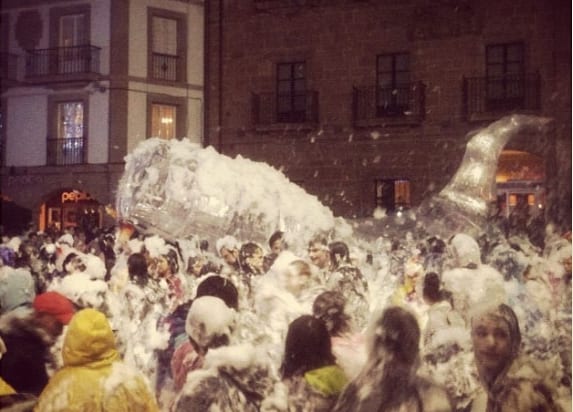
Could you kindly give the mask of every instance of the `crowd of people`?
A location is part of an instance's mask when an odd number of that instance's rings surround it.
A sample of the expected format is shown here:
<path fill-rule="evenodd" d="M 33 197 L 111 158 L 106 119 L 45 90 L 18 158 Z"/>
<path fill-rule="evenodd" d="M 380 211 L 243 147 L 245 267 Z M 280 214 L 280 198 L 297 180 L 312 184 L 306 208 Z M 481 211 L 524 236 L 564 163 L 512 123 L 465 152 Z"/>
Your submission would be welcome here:
<path fill-rule="evenodd" d="M 305 250 L 289 249 L 287 233 L 275 231 L 264 244 L 227 235 L 213 244 L 194 238 L 175 240 L 138 232 L 132 226 L 120 225 L 107 230 L 83 231 L 73 227 L 61 232 L 30 230 L 17 236 L 3 236 L 0 248 L 0 406 L 41 411 L 337 411 L 561 411 L 571 407 L 571 236 L 547 228 L 542 246 L 523 237 L 454 235 L 450 238 L 405 235 L 403 239 L 380 238 L 366 251 L 350 239 L 330 239 L 327 234 L 311 234 Z"/>

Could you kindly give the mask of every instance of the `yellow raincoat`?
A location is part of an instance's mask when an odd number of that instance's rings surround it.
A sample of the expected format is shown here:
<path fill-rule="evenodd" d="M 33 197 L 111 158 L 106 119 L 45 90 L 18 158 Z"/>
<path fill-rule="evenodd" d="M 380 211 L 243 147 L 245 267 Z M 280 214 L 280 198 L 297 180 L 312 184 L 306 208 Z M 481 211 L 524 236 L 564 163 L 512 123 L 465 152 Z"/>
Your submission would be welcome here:
<path fill-rule="evenodd" d="M 16 392 L 10 385 L 1 378 L 0 379 L 0 396 L 6 395 L 15 394 Z"/>
<path fill-rule="evenodd" d="M 69 326 L 65 337 L 62 351 L 64 367 L 55 373 L 40 396 L 35 411 L 63 411 L 72 412 L 107 411 L 111 412 L 120 411 L 158 411 L 157 403 L 145 380 L 140 373 L 129 368 L 119 360 L 119 355 L 115 346 L 115 337 L 104 314 L 94 309 L 84 309 L 75 314 Z"/>

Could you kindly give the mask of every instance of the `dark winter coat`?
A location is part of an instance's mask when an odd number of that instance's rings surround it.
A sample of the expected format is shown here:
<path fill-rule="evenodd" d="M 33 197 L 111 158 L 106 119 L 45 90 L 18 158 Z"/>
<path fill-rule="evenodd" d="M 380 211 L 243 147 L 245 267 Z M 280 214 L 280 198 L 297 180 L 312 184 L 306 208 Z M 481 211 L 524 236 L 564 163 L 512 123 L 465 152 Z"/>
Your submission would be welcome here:
<path fill-rule="evenodd" d="M 0 318 L 0 336 L 6 345 L 6 351 L 0 360 L 0 376 L 19 393 L 28 393 L 39 395 L 48 382 L 48 377 L 46 365 L 53 361 L 50 352 L 53 341 L 46 333 L 33 322 L 33 309 L 20 309 L 8 313 Z"/>

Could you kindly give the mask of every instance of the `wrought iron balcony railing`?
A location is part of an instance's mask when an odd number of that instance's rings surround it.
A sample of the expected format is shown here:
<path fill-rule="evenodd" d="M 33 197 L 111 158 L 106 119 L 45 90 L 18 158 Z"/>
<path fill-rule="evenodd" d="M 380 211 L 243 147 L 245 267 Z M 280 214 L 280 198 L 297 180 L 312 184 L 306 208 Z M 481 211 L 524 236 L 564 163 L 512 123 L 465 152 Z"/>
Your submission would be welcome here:
<path fill-rule="evenodd" d="M 151 78 L 158 80 L 174 81 L 178 81 L 181 79 L 179 65 L 179 56 L 170 55 L 157 53 L 152 53 L 151 58 L 151 65 L 150 70 Z"/>
<path fill-rule="evenodd" d="M 270 93 L 252 94 L 252 113 L 254 125 L 267 125 L 287 123 L 301 124 L 318 123 L 318 92 L 314 91 L 307 91 L 300 94 L 280 96 L 276 94 Z"/>
<path fill-rule="evenodd" d="M 27 50 L 26 67 L 26 78 L 30 79 L 49 76 L 67 76 L 76 75 L 95 74 L 99 73 L 100 67 L 100 48 L 89 45 L 84 46 L 62 47 L 45 49 L 31 50 Z"/>
<path fill-rule="evenodd" d="M 470 119 L 490 114 L 496 116 L 510 112 L 535 112 L 541 110 L 541 81 L 539 73 L 534 74 L 518 75 L 514 75 L 498 77 L 480 77 L 464 78 L 463 83 L 464 111 L 467 119 L 472 120 Z"/>
<path fill-rule="evenodd" d="M 85 150 L 87 146 L 86 140 L 83 136 L 79 138 L 48 138 L 47 143 L 47 165 L 64 165 L 81 164 L 85 163 Z"/>
<path fill-rule="evenodd" d="M 353 120 L 355 125 L 360 126 L 374 125 L 379 123 L 412 124 L 420 123 L 424 119 L 425 111 L 425 85 L 421 82 L 414 82 L 391 88 L 386 88 L 374 86 L 358 87 L 353 87 Z"/>
<path fill-rule="evenodd" d="M 4 80 L 13 81 L 17 80 L 17 72 L 18 56 L 14 54 L 5 52 L 0 52 L 0 79 Z"/>

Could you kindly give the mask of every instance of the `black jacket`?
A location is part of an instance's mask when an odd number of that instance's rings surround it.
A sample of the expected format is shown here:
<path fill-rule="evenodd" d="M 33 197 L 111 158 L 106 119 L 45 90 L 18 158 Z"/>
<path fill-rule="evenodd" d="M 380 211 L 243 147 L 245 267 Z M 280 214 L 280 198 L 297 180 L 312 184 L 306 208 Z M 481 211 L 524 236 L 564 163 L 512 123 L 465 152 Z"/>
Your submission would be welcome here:
<path fill-rule="evenodd" d="M 46 385 L 49 379 L 45 365 L 51 360 L 50 347 L 53 342 L 43 330 L 33 324 L 33 309 L 16 310 L 6 313 L 0 319 L 0 336 L 6 345 L 6 351 L 0 360 L 0 376 L 19 393 L 27 393 L 39 395 Z"/>

